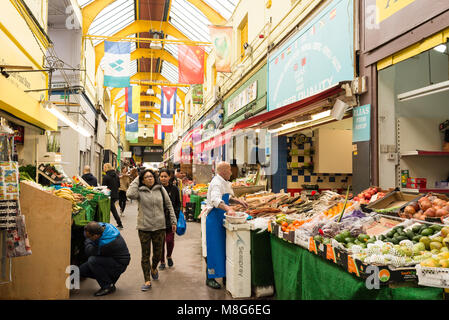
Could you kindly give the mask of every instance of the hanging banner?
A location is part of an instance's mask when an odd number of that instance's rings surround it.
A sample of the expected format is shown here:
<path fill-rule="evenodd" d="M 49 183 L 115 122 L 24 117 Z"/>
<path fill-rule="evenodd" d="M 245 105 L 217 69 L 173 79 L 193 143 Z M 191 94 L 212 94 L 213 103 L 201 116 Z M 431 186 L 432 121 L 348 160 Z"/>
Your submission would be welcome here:
<path fill-rule="evenodd" d="M 179 73 L 178 71 L 179 77 L 178 82 L 185 84 L 204 84 L 204 50 L 198 46 L 178 45 L 178 59 L 179 63 L 178 67 Z"/>
<path fill-rule="evenodd" d="M 141 113 L 140 112 L 140 93 L 141 87 L 139 86 L 131 86 L 126 88 L 125 89 L 125 112 L 137 114 Z"/>
<path fill-rule="evenodd" d="M 161 87 L 161 104 L 160 108 L 161 114 L 168 114 L 172 115 L 176 114 L 177 87 Z"/>
<path fill-rule="evenodd" d="M 127 140 L 131 143 L 137 143 L 138 141 L 138 132 L 125 132 L 125 136 L 126 140 Z"/>
<path fill-rule="evenodd" d="M 198 85 L 193 85 L 191 86 L 192 90 L 192 103 L 195 104 L 203 104 L 203 85 L 201 84 L 196 84 Z"/>
<path fill-rule="evenodd" d="M 130 72 L 131 50 L 131 42 L 116 42 L 104 41 L 104 49 L 105 47 L 104 56 L 104 87 L 109 87 L 124 88 L 130 86 Z"/>
<path fill-rule="evenodd" d="M 233 28 L 229 26 L 230 27 L 220 26 L 209 26 L 210 35 L 211 41 L 214 46 L 216 59 L 215 61 L 216 71 L 219 72 L 231 72 L 231 56 L 232 40 L 232 36 Z"/>
<path fill-rule="evenodd" d="M 369 104 L 358 107 L 353 108 L 353 128 L 352 132 L 353 142 L 370 141 L 370 124 L 371 120 L 370 111 L 371 109 Z"/>
<path fill-rule="evenodd" d="M 162 128 L 161 124 L 155 124 L 154 127 L 154 140 L 160 141 L 164 139 L 165 137 L 165 132 L 162 132 Z"/>
<path fill-rule="evenodd" d="M 354 63 L 353 0 L 334 0 L 328 7 L 324 8 L 322 12 L 304 27 L 274 53 L 269 57 L 268 66 L 268 110 L 270 111 L 306 98 L 333 87 L 341 81 L 354 79 Z"/>
<path fill-rule="evenodd" d="M 126 120 L 125 131 L 128 132 L 138 132 L 138 114 L 130 113 L 126 113 Z"/>
<path fill-rule="evenodd" d="M 165 115 L 161 114 L 161 132 L 173 133 L 173 116 L 171 115 Z"/>

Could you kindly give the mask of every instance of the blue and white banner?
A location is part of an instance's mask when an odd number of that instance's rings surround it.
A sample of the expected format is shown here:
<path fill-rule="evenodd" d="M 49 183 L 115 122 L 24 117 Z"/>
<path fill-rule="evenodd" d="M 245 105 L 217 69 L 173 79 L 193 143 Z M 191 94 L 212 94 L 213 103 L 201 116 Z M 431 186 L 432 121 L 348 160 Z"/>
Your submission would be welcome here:
<path fill-rule="evenodd" d="M 109 87 L 124 88 L 130 86 L 130 72 L 131 50 L 131 42 L 116 42 L 104 41 L 104 48 L 105 48 L 103 61 L 104 71 L 104 87 Z"/>
<path fill-rule="evenodd" d="M 126 113 L 126 120 L 125 131 L 128 132 L 138 132 L 138 118 L 139 114 L 130 113 Z"/>
<path fill-rule="evenodd" d="M 161 114 L 170 114 L 172 115 L 176 114 L 176 108 L 177 92 L 177 88 L 175 87 L 162 87 L 161 90 Z"/>

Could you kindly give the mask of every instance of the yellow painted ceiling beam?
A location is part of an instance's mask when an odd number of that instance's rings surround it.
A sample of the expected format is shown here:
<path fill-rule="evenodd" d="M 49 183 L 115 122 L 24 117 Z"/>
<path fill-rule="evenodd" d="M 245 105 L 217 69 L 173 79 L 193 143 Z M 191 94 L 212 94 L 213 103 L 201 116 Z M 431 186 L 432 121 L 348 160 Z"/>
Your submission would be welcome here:
<path fill-rule="evenodd" d="M 166 50 L 162 49 L 163 50 L 159 50 L 144 48 L 138 48 L 132 52 L 131 53 L 131 60 L 134 60 L 142 58 L 153 58 L 155 59 L 160 58 L 165 61 L 169 62 L 177 67 L 178 67 L 178 61 L 171 53 Z"/>
<path fill-rule="evenodd" d="M 168 80 L 163 76 L 159 73 L 153 72 L 137 72 L 136 74 L 131 77 L 131 81 L 140 81 L 144 80 L 157 81 L 164 81 L 168 82 Z"/>
<path fill-rule="evenodd" d="M 90 26 L 98 14 L 104 9 L 111 4 L 117 0 L 96 0 L 81 9 L 83 24 L 82 29 L 83 34 L 87 34 Z"/>
<path fill-rule="evenodd" d="M 215 25 L 224 25 L 227 21 L 224 17 L 215 10 L 204 1 L 202 0 L 186 0 L 189 2 L 202 12 L 211 23 Z"/>

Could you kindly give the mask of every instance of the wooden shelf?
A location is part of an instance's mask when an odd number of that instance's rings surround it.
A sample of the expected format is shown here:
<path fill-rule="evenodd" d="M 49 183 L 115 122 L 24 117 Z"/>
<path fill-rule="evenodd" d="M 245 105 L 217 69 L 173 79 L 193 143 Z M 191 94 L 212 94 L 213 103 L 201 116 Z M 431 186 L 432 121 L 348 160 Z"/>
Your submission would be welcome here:
<path fill-rule="evenodd" d="M 436 188 L 431 189 L 427 188 L 421 189 L 415 189 L 405 188 L 401 188 L 401 191 L 404 192 L 410 193 L 414 193 L 418 194 L 419 193 L 430 193 L 428 192 L 435 193 L 449 193 L 449 189 L 434 189 Z"/>
<path fill-rule="evenodd" d="M 402 153 L 401 152 L 401 157 L 410 156 L 449 156 L 449 152 L 439 151 L 431 151 L 419 150 L 415 150 L 413 151 L 409 151 Z"/>

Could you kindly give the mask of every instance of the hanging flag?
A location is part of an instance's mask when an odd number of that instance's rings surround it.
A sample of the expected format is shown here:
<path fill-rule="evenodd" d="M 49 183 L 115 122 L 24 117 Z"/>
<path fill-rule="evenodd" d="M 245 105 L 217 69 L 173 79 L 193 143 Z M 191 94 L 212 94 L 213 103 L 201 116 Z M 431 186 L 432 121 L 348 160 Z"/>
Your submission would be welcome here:
<path fill-rule="evenodd" d="M 211 41 L 214 46 L 215 50 L 216 62 L 216 72 L 231 72 L 231 59 L 232 37 L 233 27 L 217 26 L 209 26 L 210 35 Z"/>
<path fill-rule="evenodd" d="M 105 87 L 111 87 L 122 88 L 130 86 L 130 71 L 131 49 L 131 42 L 116 42 L 104 41 L 104 84 Z"/>
<path fill-rule="evenodd" d="M 204 50 L 198 46 L 178 45 L 178 59 L 179 63 L 178 70 L 179 77 L 178 82 L 185 84 L 203 84 L 204 80 Z"/>
<path fill-rule="evenodd" d="M 193 85 L 191 86 L 192 90 L 192 103 L 195 104 L 203 104 L 203 85 L 201 84 L 196 84 L 198 85 Z"/>
<path fill-rule="evenodd" d="M 154 140 L 156 140 L 160 141 L 164 139 L 165 139 L 165 132 L 162 132 L 161 130 L 162 128 L 160 124 L 155 124 L 154 127 Z"/>
<path fill-rule="evenodd" d="M 137 114 L 141 113 L 140 112 L 140 86 L 131 86 L 126 88 L 125 89 L 125 112 Z"/>
<path fill-rule="evenodd" d="M 176 114 L 177 87 L 162 87 L 161 90 L 161 104 L 160 108 L 161 114 L 169 114 L 173 115 Z"/>
<path fill-rule="evenodd" d="M 161 114 L 161 132 L 165 132 L 169 133 L 173 132 L 173 115 L 171 115 Z"/>
<path fill-rule="evenodd" d="M 126 120 L 125 131 L 128 132 L 138 132 L 138 118 L 139 114 L 130 113 L 126 113 Z"/>
<path fill-rule="evenodd" d="M 125 132 L 125 136 L 126 140 L 127 140 L 131 143 L 137 143 L 138 141 L 138 132 Z"/>

